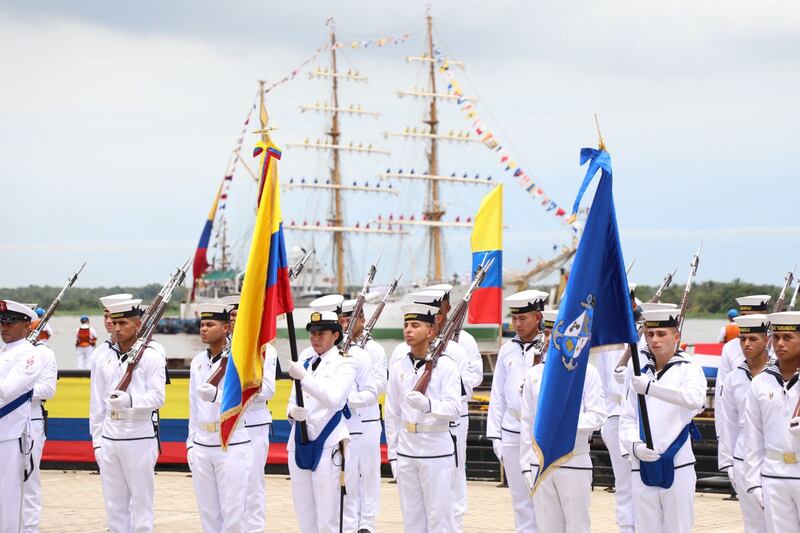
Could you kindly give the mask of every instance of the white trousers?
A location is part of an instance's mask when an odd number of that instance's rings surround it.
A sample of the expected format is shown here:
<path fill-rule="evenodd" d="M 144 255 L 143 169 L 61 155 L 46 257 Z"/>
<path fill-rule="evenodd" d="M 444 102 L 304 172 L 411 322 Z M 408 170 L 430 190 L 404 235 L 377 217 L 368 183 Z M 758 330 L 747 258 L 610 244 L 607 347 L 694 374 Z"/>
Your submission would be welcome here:
<path fill-rule="evenodd" d="M 295 462 L 294 451 L 289 451 L 288 460 L 294 508 L 301 533 L 339 533 L 339 520 L 341 489 L 340 477 L 342 461 L 338 444 L 323 449 L 319 463 L 315 471 L 300 469 Z M 349 459 L 346 445 L 345 450 L 345 460 Z"/>
<path fill-rule="evenodd" d="M 765 533 L 768 531 L 765 510 L 761 507 L 756 499 L 752 494 L 740 489 L 741 485 L 745 478 L 744 461 L 734 460 L 733 465 L 736 484 L 735 490 L 738 498 L 743 519 L 744 530 L 748 533 Z"/>
<path fill-rule="evenodd" d="M 266 488 L 264 470 L 270 445 L 269 434 L 270 424 L 260 426 L 246 428 L 251 442 L 252 462 L 248 476 L 248 488 L 246 495 L 244 521 L 244 532 L 249 533 L 262 533 L 265 527 L 266 495 Z"/>
<path fill-rule="evenodd" d="M 761 477 L 767 524 L 768 530 L 775 533 L 783 533 L 800 531 L 800 480 L 794 479 L 779 479 Z"/>
<path fill-rule="evenodd" d="M 195 444 L 188 452 L 189 462 L 202 528 L 205 533 L 241 533 L 244 529 L 244 515 L 245 505 L 244 500 L 249 484 L 243 481 L 247 479 L 252 466 L 252 451 L 249 442 L 230 446 L 224 452 L 221 447 L 208 447 Z"/>
<path fill-rule="evenodd" d="M 89 346 L 87 347 L 76 347 L 76 368 L 79 370 L 87 370 L 91 369 L 91 357 L 95 347 Z"/>
<path fill-rule="evenodd" d="M 537 533 L 537 528 L 533 501 L 530 495 L 530 491 L 520 469 L 519 452 L 519 445 L 510 446 L 504 445 L 502 451 L 503 463 L 505 467 L 506 478 L 511 494 L 516 529 L 517 533 Z M 550 533 L 544 529 L 544 533 Z"/>
<path fill-rule="evenodd" d="M 453 507 L 454 501 L 451 491 L 455 465 L 453 456 L 429 459 L 418 459 L 398 456 L 396 468 L 396 477 L 399 494 L 405 533 L 453 533 L 457 531 L 455 524 Z"/>
<path fill-rule="evenodd" d="M 24 457 L 21 453 L 19 439 L 0 441 L 0 482 L 0 529 L 1 533 L 17 533 L 20 529 L 20 519 L 22 506 Z"/>
<path fill-rule="evenodd" d="M 537 528 L 544 532 L 589 533 L 591 529 L 590 506 L 592 471 L 561 467 L 550 473 L 542 480 L 533 497 L 533 502 L 537 519 Z"/>
<path fill-rule="evenodd" d="M 619 439 L 619 415 L 607 419 L 601 430 L 601 435 L 608 451 L 611 460 L 615 481 L 616 519 L 620 532 L 635 532 L 635 519 L 631 489 L 631 462 L 622 456 Z"/>
<path fill-rule="evenodd" d="M 361 510 L 358 529 L 365 529 L 371 533 L 375 532 L 375 521 L 379 512 L 380 506 L 381 474 L 381 457 L 380 442 L 382 427 L 380 420 L 363 423 L 363 431 L 359 463 L 360 477 L 358 491 L 360 496 Z"/>
<path fill-rule="evenodd" d="M 361 506 L 360 493 L 358 489 L 359 485 L 360 469 L 360 462 L 362 447 L 364 443 L 362 434 L 351 434 L 345 466 L 346 484 L 346 494 L 344 498 L 343 523 L 342 531 L 346 533 L 355 533 L 358 529 Z"/>
<path fill-rule="evenodd" d="M 647 486 L 643 483 L 639 472 L 632 472 L 632 485 L 635 514 L 639 533 L 691 533 L 694 520 L 694 503 L 696 480 L 694 465 L 690 465 L 675 470 L 673 485 L 668 489 Z"/>
<path fill-rule="evenodd" d="M 154 469 L 158 455 L 157 439 L 116 441 L 103 438 L 101 447 L 95 452 L 99 457 L 100 478 L 102 484 L 109 531 L 113 533 L 147 533 L 153 531 L 154 493 Z"/>
<path fill-rule="evenodd" d="M 32 452 L 34 468 L 23 489 L 23 500 L 22 533 L 38 533 L 41 513 L 41 490 L 40 467 L 45 438 L 44 425 L 43 420 L 31 420 L 31 436 L 33 440 L 33 445 Z M 41 412 L 35 412 L 32 416 L 41 416 Z M 35 410 L 40 410 L 37 406 Z"/>
<path fill-rule="evenodd" d="M 457 427 L 451 428 L 451 432 L 456 438 L 457 465 L 453 478 L 452 492 L 454 501 L 454 513 L 457 530 L 460 532 L 463 527 L 464 516 L 467 510 L 467 494 L 466 471 L 465 467 L 467 446 L 467 438 L 469 423 L 469 416 L 464 416 L 459 418 L 460 423 Z"/>

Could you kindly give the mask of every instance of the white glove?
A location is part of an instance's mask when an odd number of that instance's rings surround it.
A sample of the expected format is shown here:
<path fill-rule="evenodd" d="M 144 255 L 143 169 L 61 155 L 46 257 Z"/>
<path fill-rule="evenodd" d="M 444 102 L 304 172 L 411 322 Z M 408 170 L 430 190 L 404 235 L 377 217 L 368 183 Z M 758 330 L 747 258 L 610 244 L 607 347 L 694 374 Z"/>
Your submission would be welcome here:
<path fill-rule="evenodd" d="M 634 457 L 643 462 L 652 462 L 656 461 L 660 458 L 660 454 L 653 450 L 647 447 L 645 443 L 641 442 L 636 442 L 633 446 L 633 453 Z"/>
<path fill-rule="evenodd" d="M 131 396 L 127 392 L 119 390 L 115 390 L 110 394 L 108 399 L 111 409 L 116 410 L 127 409 L 132 408 L 132 400 Z"/>
<path fill-rule="evenodd" d="M 733 466 L 732 466 L 726 470 L 728 477 L 732 487 L 733 487 L 734 491 L 738 493 L 737 487 L 736 486 L 734 470 Z"/>
<path fill-rule="evenodd" d="M 627 367 L 620 366 L 615 369 L 613 373 L 613 378 L 616 383 L 620 385 L 624 385 L 625 380 L 627 371 Z"/>
<path fill-rule="evenodd" d="M 391 460 L 393 461 L 389 461 L 390 468 L 391 470 L 392 478 L 396 480 L 396 460 Z"/>
<path fill-rule="evenodd" d="M 523 474 L 525 481 L 527 487 L 528 487 L 529 491 L 533 491 L 533 483 L 534 485 L 533 477 L 531 472 L 524 472 Z"/>
<path fill-rule="evenodd" d="M 301 422 L 307 420 L 308 416 L 308 411 L 305 407 L 293 406 L 289 412 L 289 416 L 296 421 Z"/>
<path fill-rule="evenodd" d="M 763 492 L 761 487 L 756 487 L 751 491 L 751 495 L 755 498 L 761 508 L 764 509 L 764 505 Z"/>
<path fill-rule="evenodd" d="M 307 372 L 302 363 L 293 361 L 289 364 L 288 373 L 293 379 L 298 380 L 302 380 L 306 376 Z"/>
<path fill-rule="evenodd" d="M 789 431 L 792 435 L 792 436 L 796 438 L 800 438 L 800 417 L 794 417 L 790 420 L 789 427 Z"/>
<path fill-rule="evenodd" d="M 406 399 L 409 405 L 414 408 L 424 413 L 430 413 L 431 407 L 429 399 L 421 393 L 417 391 L 411 391 L 406 395 Z"/>
<path fill-rule="evenodd" d="M 631 376 L 631 388 L 638 394 L 645 395 L 652 380 L 649 376 L 642 375 L 638 376 Z"/>
<path fill-rule="evenodd" d="M 201 400 L 208 402 L 214 402 L 216 398 L 218 391 L 217 387 L 211 384 L 207 383 L 203 383 L 198 389 L 198 395 Z"/>
<path fill-rule="evenodd" d="M 498 460 L 498 461 L 502 462 L 502 441 L 499 439 L 493 439 L 491 440 L 492 444 L 494 453 Z"/>

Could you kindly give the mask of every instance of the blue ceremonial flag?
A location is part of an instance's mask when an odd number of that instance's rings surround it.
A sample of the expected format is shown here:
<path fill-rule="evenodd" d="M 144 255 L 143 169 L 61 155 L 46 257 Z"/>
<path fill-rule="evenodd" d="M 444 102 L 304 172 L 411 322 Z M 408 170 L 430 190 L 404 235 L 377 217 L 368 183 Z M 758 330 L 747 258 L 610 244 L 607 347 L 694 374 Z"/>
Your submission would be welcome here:
<path fill-rule="evenodd" d="M 587 364 L 591 347 L 636 342 L 636 333 L 612 195 L 612 174 L 610 157 L 607 151 L 583 148 L 580 155 L 580 164 L 590 163 L 573 208 L 573 215 L 577 212 L 582 196 L 599 169 L 603 171 L 577 251 L 547 352 L 534 427 L 533 444 L 540 465 L 534 490 L 548 473 L 570 458 L 574 448 Z"/>

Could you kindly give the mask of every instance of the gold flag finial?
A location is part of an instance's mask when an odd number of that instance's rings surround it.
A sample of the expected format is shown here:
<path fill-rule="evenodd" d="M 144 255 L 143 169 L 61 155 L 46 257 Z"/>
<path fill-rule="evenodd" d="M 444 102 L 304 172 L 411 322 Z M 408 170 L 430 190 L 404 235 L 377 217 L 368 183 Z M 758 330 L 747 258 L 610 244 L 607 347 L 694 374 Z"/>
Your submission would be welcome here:
<path fill-rule="evenodd" d="M 268 126 L 269 118 L 264 100 L 264 95 L 265 93 L 264 88 L 265 80 L 258 80 L 259 86 L 259 119 L 261 128 L 253 131 L 253 133 L 261 135 L 262 141 L 266 146 L 272 143 L 268 132 L 274 131 L 278 128 Z"/>
<path fill-rule="evenodd" d="M 597 114 L 595 112 L 594 117 L 595 121 L 598 135 L 598 148 L 599 150 L 606 151 L 606 147 L 602 133 L 599 124 L 599 122 Z"/>

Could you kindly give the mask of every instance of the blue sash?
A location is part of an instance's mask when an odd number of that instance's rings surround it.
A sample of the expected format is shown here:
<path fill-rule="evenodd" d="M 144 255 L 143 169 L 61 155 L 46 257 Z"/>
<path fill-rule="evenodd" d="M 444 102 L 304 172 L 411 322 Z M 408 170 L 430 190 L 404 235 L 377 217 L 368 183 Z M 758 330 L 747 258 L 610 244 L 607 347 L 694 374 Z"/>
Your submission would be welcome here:
<path fill-rule="evenodd" d="M 301 438 L 301 433 L 299 427 L 295 427 L 294 439 L 295 441 L 295 462 L 299 468 L 314 471 L 318 466 L 326 440 L 340 422 L 342 415 L 347 419 L 352 416 L 347 403 L 342 410 L 335 413 L 324 427 L 316 439 L 310 440 L 306 443 L 302 443 Z M 307 359 L 304 363 L 304 367 L 307 369 L 311 359 Z"/>
<path fill-rule="evenodd" d="M 639 461 L 640 475 L 643 483 L 647 486 L 655 486 L 667 489 L 671 487 L 674 481 L 674 457 L 690 436 L 696 441 L 702 440 L 701 434 L 693 421 L 686 425 L 683 429 L 673 443 L 661 454 L 660 458 L 656 461 L 651 462 Z M 643 427 L 640 422 L 639 433 L 641 438 L 644 442 L 644 434 Z"/>
<path fill-rule="evenodd" d="M 12 412 L 32 398 L 33 390 L 31 390 L 25 393 L 24 393 L 6 405 L 0 408 L 0 419 Z"/>

